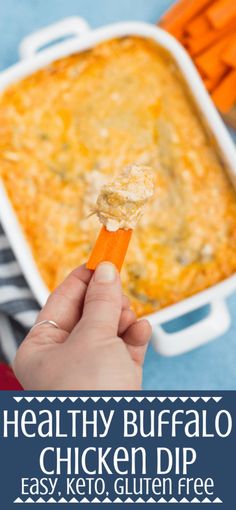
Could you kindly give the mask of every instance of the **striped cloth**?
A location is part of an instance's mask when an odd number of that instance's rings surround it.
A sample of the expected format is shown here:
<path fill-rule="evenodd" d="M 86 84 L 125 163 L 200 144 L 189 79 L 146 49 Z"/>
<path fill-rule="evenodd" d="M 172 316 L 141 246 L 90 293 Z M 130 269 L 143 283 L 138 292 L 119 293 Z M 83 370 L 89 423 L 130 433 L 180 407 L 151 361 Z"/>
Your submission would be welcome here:
<path fill-rule="evenodd" d="M 0 358 L 12 364 L 18 345 L 21 343 L 27 332 L 32 326 L 35 321 L 37 314 L 39 310 L 39 306 L 27 284 L 20 267 L 11 248 L 8 240 L 1 225 L 0 226 Z"/>

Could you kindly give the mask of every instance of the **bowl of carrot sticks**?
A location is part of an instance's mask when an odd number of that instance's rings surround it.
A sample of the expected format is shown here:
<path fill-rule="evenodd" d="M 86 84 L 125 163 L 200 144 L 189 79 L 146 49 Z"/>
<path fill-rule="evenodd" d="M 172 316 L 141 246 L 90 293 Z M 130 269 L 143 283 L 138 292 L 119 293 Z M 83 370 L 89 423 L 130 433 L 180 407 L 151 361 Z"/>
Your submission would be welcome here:
<path fill-rule="evenodd" d="M 159 25 L 170 33 L 180 41 L 186 49 L 193 60 L 197 68 L 200 73 L 206 87 L 219 111 L 224 115 L 229 113 L 233 109 L 236 102 L 236 4 L 235 0 L 180 0 L 161 18 Z"/>

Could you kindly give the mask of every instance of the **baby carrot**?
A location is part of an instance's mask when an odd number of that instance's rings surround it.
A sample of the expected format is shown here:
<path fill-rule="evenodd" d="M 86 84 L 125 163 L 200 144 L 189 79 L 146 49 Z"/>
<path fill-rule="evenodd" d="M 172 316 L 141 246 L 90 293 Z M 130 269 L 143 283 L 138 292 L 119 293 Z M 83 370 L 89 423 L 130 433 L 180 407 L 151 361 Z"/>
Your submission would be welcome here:
<path fill-rule="evenodd" d="M 182 4 L 183 8 L 181 9 L 181 1 L 179 4 L 179 12 L 175 12 L 177 13 L 171 17 L 171 11 L 168 12 L 169 16 L 163 17 L 160 21 L 160 26 L 168 31 L 174 35 L 178 35 L 180 31 L 184 29 L 187 22 L 193 18 L 204 8 L 210 4 L 213 0 L 189 0 Z"/>
<path fill-rule="evenodd" d="M 224 52 L 222 56 L 222 60 L 223 60 L 225 64 L 231 67 L 236 67 L 236 35 L 234 36 L 233 36 Z"/>
<path fill-rule="evenodd" d="M 207 87 L 208 92 L 212 92 L 218 85 L 220 80 L 217 76 L 217 78 L 208 78 L 204 76 L 203 79 L 206 89 Z"/>
<path fill-rule="evenodd" d="M 132 233 L 131 229 L 128 230 L 120 229 L 114 232 L 109 231 L 103 226 L 100 231 L 100 232 L 86 266 L 88 269 L 95 270 L 100 262 L 108 261 L 112 263 L 117 267 L 118 271 L 120 271 L 126 254 Z"/>
<path fill-rule="evenodd" d="M 215 104 L 219 110 L 223 113 L 227 113 L 233 106 L 236 100 L 236 70 L 234 70 L 229 72 L 226 76 L 215 89 L 212 94 L 212 98 Z"/>
<path fill-rule="evenodd" d="M 188 37 L 188 47 L 190 54 L 194 56 L 196 55 L 224 37 L 230 34 L 233 35 L 235 34 L 236 24 L 236 18 L 233 18 L 227 26 L 219 30 L 217 29 L 211 29 L 207 32 L 203 34 L 199 37 Z"/>
<path fill-rule="evenodd" d="M 206 33 L 211 28 L 208 20 L 205 15 L 201 13 L 191 21 L 187 25 L 185 29 L 186 34 L 188 34 L 188 36 L 194 37 L 198 37 L 204 33 Z"/>
<path fill-rule="evenodd" d="M 210 6 L 208 10 L 207 9 L 206 14 L 209 20 L 216 29 L 219 29 L 225 27 L 236 15 L 236 4 L 235 0 L 219 0 L 215 2 L 214 2 L 212 6 Z"/>
<path fill-rule="evenodd" d="M 174 5 L 167 10 L 167 11 L 162 17 L 160 21 L 160 24 L 165 23 L 169 23 L 167 22 L 171 21 L 177 17 L 182 14 L 183 11 L 186 7 L 189 1 L 190 0 L 182 0 L 174 3 Z"/>
<path fill-rule="evenodd" d="M 229 35 L 224 37 L 217 42 L 198 56 L 195 61 L 197 65 L 201 72 L 205 73 L 207 77 L 211 78 L 215 78 L 220 77 L 228 70 L 227 65 L 222 61 L 221 57 L 224 53 L 225 49 L 230 42 L 233 35 Z"/>

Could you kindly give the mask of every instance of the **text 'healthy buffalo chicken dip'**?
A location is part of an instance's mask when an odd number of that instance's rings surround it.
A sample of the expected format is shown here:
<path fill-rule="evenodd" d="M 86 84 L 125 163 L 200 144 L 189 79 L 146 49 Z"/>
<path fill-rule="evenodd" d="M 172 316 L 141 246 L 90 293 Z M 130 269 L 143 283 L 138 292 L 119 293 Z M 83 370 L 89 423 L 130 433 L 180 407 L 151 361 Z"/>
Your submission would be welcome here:
<path fill-rule="evenodd" d="M 142 315 L 178 301 L 223 279 L 236 270 L 236 198 L 235 193 L 201 123 L 172 58 L 154 43 L 143 38 L 128 37 L 102 43 L 93 49 L 61 59 L 9 88 L 3 95 L 0 102 L 0 171 L 10 198 L 32 250 L 41 274 L 51 290 L 75 267 L 88 259 L 98 233 L 99 225 L 96 215 L 89 215 L 94 209 L 99 191 L 128 165 L 147 165 L 152 168 L 155 178 L 155 191 L 134 231 L 122 273 L 124 292 L 129 295 L 138 314 Z"/>

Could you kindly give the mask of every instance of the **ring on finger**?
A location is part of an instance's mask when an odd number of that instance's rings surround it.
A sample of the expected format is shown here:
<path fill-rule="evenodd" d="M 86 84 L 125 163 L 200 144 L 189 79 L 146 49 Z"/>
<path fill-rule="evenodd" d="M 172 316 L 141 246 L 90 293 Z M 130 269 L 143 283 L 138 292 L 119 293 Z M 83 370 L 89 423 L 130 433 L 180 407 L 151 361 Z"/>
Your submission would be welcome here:
<path fill-rule="evenodd" d="M 47 324 L 52 326 L 56 328 L 56 329 L 60 329 L 60 327 L 55 321 L 51 320 L 42 320 L 33 325 L 33 328 L 32 326 L 31 331 L 35 329 L 35 328 L 44 324 Z"/>

